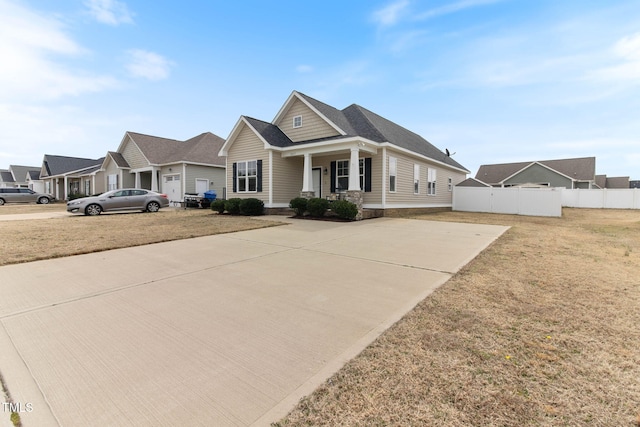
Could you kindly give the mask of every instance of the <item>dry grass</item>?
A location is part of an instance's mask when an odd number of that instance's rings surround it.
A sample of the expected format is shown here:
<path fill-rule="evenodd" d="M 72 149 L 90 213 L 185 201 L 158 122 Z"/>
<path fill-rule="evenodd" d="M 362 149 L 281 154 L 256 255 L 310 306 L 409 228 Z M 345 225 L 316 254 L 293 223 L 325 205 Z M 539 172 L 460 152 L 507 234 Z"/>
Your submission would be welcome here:
<path fill-rule="evenodd" d="M 507 233 L 389 330 L 295 408 L 279 425 L 446 426 L 640 426 L 640 211 L 565 209 L 563 218 L 538 218 L 453 212 L 421 216 L 420 219 L 499 224 L 513 226 Z"/>
<path fill-rule="evenodd" d="M 159 212 L 153 214 L 138 212 L 110 214 L 105 214 L 95 217 L 76 215 L 61 218 L 13 221 L 0 221 L 0 255 L 0 265 L 4 265 L 101 251 L 160 242 L 273 226 L 280 223 L 242 217 L 218 215 L 210 210 L 163 209 Z M 65 211 L 66 205 L 9 205 L 0 207 L 1 212 L 7 214 L 30 213 L 50 211 Z"/>
<path fill-rule="evenodd" d="M 27 214 L 34 213 L 57 212 L 64 212 L 66 209 L 66 203 L 52 203 L 44 205 L 32 203 L 27 204 L 27 203 L 11 203 L 0 206 L 0 215 Z"/>

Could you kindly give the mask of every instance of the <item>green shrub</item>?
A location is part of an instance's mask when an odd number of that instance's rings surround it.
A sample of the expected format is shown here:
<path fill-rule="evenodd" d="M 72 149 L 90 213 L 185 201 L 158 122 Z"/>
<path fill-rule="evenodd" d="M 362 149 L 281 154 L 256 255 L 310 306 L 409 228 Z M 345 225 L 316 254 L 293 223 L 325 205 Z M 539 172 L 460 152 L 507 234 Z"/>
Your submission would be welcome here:
<path fill-rule="evenodd" d="M 263 201 L 255 198 L 249 198 L 247 199 L 242 199 L 239 204 L 240 211 L 241 215 L 252 216 L 264 215 L 264 205 Z"/>
<path fill-rule="evenodd" d="M 81 198 L 87 197 L 85 194 L 81 193 L 77 193 L 75 194 L 69 194 L 67 198 L 68 200 L 69 201 Z"/>
<path fill-rule="evenodd" d="M 358 208 L 355 204 L 346 200 L 337 200 L 333 202 L 331 207 L 333 212 L 335 212 L 338 217 L 345 219 L 351 220 L 355 219 L 358 213 Z"/>
<path fill-rule="evenodd" d="M 329 207 L 329 203 L 326 199 L 320 198 L 310 198 L 307 203 L 307 209 L 309 213 L 313 217 L 321 217 L 325 214 Z"/>
<path fill-rule="evenodd" d="M 226 201 L 223 199 L 215 199 L 217 200 L 213 200 L 210 204 L 210 208 L 214 211 L 216 211 L 220 214 L 223 214 L 225 210 L 225 205 Z"/>
<path fill-rule="evenodd" d="M 225 201 L 225 209 L 228 213 L 232 215 L 236 215 L 240 214 L 240 203 L 242 199 L 238 198 L 232 198 Z"/>
<path fill-rule="evenodd" d="M 303 216 L 307 209 L 308 199 L 300 197 L 299 197 L 292 199 L 290 202 L 289 207 L 292 208 L 297 216 Z"/>

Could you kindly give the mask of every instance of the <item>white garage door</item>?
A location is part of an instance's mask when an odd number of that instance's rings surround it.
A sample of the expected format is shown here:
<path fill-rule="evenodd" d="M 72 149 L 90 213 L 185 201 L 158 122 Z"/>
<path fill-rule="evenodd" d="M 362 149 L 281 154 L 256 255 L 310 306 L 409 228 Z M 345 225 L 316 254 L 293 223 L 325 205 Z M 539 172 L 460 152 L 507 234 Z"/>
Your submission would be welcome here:
<path fill-rule="evenodd" d="M 172 205 L 176 202 L 182 202 L 181 179 L 180 173 L 174 175 L 164 175 L 163 182 L 162 193 L 167 194 L 169 200 Z"/>

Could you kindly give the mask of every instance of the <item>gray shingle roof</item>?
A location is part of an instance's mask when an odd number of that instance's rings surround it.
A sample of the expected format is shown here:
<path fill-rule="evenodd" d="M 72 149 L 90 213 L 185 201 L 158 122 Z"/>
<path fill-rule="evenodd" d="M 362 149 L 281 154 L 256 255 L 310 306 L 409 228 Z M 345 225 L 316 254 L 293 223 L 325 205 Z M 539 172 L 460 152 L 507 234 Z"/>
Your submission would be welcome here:
<path fill-rule="evenodd" d="M 126 160 L 121 153 L 117 152 L 109 151 L 108 154 L 113 160 L 115 163 L 117 167 L 124 168 L 130 168 L 130 166 Z"/>
<path fill-rule="evenodd" d="M 31 166 L 13 165 L 9 165 L 9 169 L 13 174 L 14 178 L 16 182 L 26 182 L 26 178 L 28 173 L 32 171 L 36 171 L 39 177 L 40 167 Z"/>
<path fill-rule="evenodd" d="M 277 147 L 287 147 L 293 145 L 293 142 L 282 132 L 280 128 L 270 123 L 259 120 L 251 117 L 243 116 L 256 131 L 270 144 Z"/>
<path fill-rule="evenodd" d="M 302 93 L 296 92 L 300 96 L 329 120 L 345 132 L 347 136 L 362 137 L 378 143 L 386 142 L 463 170 L 467 170 L 466 168 L 438 149 L 419 135 L 357 104 L 353 104 L 342 110 L 337 109 Z M 251 119 L 261 124 L 254 126 L 271 145 L 282 147 L 317 142 L 321 140 L 327 140 L 343 138 L 344 136 L 325 138 L 317 140 L 299 141 L 294 143 L 276 127 L 272 124 Z"/>
<path fill-rule="evenodd" d="M 0 177 L 1 181 L 9 183 L 14 183 L 15 181 L 10 171 L 6 170 L 2 170 L 1 172 L 0 170 Z"/>
<path fill-rule="evenodd" d="M 191 162 L 225 166 L 225 161 L 218 156 L 218 152 L 224 143 L 225 140 L 210 132 L 206 132 L 186 141 L 181 141 L 131 132 L 127 132 L 151 164 L 162 164 L 182 162 Z"/>
<path fill-rule="evenodd" d="M 595 157 L 586 157 L 584 158 L 562 159 L 537 161 L 537 162 L 573 179 L 580 181 L 589 181 L 595 179 Z M 501 183 L 502 181 L 518 172 L 536 161 L 523 162 L 485 165 L 480 166 L 475 178 L 487 183 L 494 184 Z"/>
<path fill-rule="evenodd" d="M 89 167 L 100 166 L 105 158 L 93 159 L 70 157 L 44 154 L 43 165 L 47 172 L 47 176 L 51 176 L 62 175 L 71 172 L 91 168 Z"/>

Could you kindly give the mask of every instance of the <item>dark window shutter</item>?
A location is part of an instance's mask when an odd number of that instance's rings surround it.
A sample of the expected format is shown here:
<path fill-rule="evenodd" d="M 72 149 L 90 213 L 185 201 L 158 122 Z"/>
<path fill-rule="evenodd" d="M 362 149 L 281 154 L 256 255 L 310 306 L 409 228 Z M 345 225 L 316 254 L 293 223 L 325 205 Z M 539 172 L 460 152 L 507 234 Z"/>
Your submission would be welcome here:
<path fill-rule="evenodd" d="M 331 169 L 330 185 L 331 189 L 331 193 L 335 193 L 336 191 L 336 175 L 337 169 L 336 161 L 332 161 L 330 169 Z"/>
<path fill-rule="evenodd" d="M 372 191 L 371 187 L 372 177 L 371 164 L 372 166 L 372 158 L 365 158 L 364 160 L 365 166 L 364 187 L 364 191 L 366 192 L 370 192 Z"/>
<path fill-rule="evenodd" d="M 233 191 L 235 194 L 237 191 L 237 163 L 233 163 L 232 169 L 233 171 L 232 177 L 233 181 L 232 185 Z"/>
<path fill-rule="evenodd" d="M 257 192 L 262 192 L 262 160 L 257 160 Z"/>

